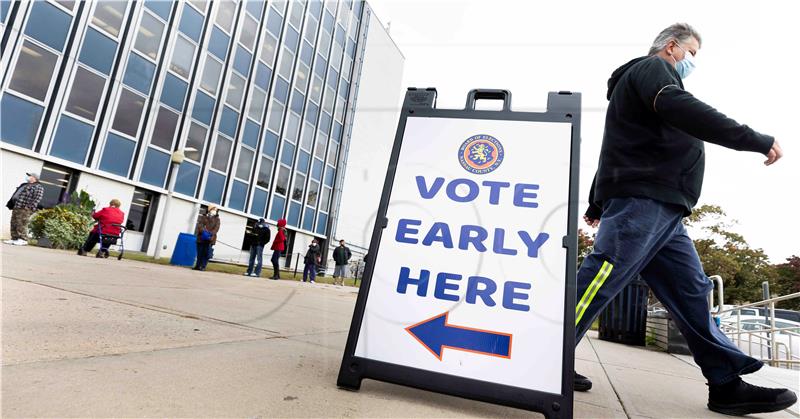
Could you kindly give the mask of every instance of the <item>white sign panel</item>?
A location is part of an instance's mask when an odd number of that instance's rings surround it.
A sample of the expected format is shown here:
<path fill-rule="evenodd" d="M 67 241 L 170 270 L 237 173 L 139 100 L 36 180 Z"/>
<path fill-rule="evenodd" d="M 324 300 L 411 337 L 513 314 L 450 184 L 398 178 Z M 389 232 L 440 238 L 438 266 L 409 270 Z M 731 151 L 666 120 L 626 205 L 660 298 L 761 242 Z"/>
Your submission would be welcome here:
<path fill-rule="evenodd" d="M 387 212 L 388 226 L 383 230 L 354 356 L 488 382 L 559 394 L 561 390 L 567 253 L 561 242 L 567 234 L 572 125 L 568 123 L 446 118 L 408 117 Z"/>

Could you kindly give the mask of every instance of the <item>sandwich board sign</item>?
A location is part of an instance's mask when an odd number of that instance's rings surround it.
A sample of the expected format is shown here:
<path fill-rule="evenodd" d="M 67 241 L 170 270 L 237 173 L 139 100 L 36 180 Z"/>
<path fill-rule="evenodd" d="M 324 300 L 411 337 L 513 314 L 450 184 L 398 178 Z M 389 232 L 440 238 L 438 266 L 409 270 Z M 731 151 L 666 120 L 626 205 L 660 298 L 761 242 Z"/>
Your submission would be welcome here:
<path fill-rule="evenodd" d="M 471 90 L 465 110 L 435 109 L 436 90 L 411 88 L 405 97 L 361 286 L 337 382 L 341 388 L 357 390 L 364 377 L 541 412 L 550 418 L 571 417 L 574 343 L 575 278 L 577 247 L 577 204 L 580 110 L 580 93 L 550 92 L 546 113 L 514 112 L 510 109 L 511 92 L 503 90 Z M 482 99 L 503 100 L 503 111 L 475 110 L 475 101 Z"/>

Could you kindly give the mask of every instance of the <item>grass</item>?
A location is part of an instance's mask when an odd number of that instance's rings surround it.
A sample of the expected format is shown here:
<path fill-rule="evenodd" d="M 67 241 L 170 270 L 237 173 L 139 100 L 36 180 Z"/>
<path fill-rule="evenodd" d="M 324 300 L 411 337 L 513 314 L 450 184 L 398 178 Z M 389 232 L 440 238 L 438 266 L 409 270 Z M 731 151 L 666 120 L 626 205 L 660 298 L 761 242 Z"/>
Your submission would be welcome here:
<path fill-rule="evenodd" d="M 599 317 L 597 317 L 593 322 L 590 328 L 590 329 L 594 331 L 598 331 L 599 327 Z"/>
<path fill-rule="evenodd" d="M 229 263 L 209 262 L 206 269 L 207 271 L 231 274 L 242 276 L 246 271 L 246 266 Z M 124 254 L 123 259 L 132 260 L 163 265 L 170 265 L 170 258 L 164 258 L 156 259 L 142 252 L 133 252 L 129 251 Z M 291 280 L 298 281 L 302 280 L 302 271 L 295 274 L 293 270 L 282 270 L 279 277 L 283 280 Z M 318 275 L 315 281 L 318 283 L 333 284 L 333 278 L 330 276 L 323 277 Z M 273 274 L 273 270 L 264 266 L 261 274 L 261 278 L 271 278 Z M 344 286 L 356 287 L 356 280 L 352 278 L 344 278 Z M 109 257 L 116 257 L 119 253 L 112 250 Z"/>

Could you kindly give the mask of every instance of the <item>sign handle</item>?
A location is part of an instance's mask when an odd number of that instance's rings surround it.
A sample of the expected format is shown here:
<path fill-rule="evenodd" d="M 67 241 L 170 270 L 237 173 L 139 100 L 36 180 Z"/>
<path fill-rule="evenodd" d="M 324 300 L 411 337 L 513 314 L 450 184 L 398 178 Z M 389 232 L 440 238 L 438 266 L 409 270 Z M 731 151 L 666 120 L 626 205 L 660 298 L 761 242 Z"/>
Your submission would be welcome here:
<path fill-rule="evenodd" d="M 466 110 L 475 110 L 475 102 L 478 100 L 503 100 L 503 111 L 507 112 L 511 110 L 511 93 L 509 90 L 499 89 L 473 89 L 468 93 L 466 105 Z"/>

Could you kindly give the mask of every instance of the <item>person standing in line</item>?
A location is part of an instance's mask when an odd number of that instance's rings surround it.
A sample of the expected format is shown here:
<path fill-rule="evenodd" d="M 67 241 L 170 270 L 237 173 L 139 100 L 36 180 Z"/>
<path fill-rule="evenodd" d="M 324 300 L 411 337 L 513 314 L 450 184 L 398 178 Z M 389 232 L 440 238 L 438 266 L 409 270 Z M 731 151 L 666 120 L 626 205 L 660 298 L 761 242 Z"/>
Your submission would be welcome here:
<path fill-rule="evenodd" d="M 304 257 L 304 263 L 303 282 L 306 282 L 310 275 L 310 283 L 315 283 L 315 280 L 317 271 L 317 267 L 320 262 L 321 255 L 320 246 L 318 245 L 318 241 L 315 237 L 312 241 Z"/>
<path fill-rule="evenodd" d="M 92 213 L 92 218 L 98 222 L 91 231 L 84 244 L 78 250 L 77 254 L 83 256 L 90 252 L 101 239 L 100 234 L 111 236 L 119 236 L 121 229 L 116 225 L 121 225 L 125 219 L 124 211 L 120 210 L 121 202 L 117 199 L 112 199 L 107 207 Z M 97 257 L 102 257 L 103 250 L 101 245 L 101 250 L 98 251 Z M 105 250 L 106 254 L 109 251 Z"/>
<path fill-rule="evenodd" d="M 352 255 L 350 249 L 345 246 L 345 240 L 339 240 L 340 245 L 334 250 L 333 255 L 335 266 L 333 277 L 334 277 L 334 285 L 343 285 L 347 265 Z"/>
<path fill-rule="evenodd" d="M 271 234 L 267 223 L 264 218 L 260 218 L 253 229 L 253 241 L 250 247 L 250 256 L 247 270 L 244 274 L 245 276 L 260 277 L 262 268 L 264 246 L 269 242 Z"/>
<path fill-rule="evenodd" d="M 44 193 L 44 187 L 39 181 L 39 175 L 35 173 L 26 173 L 25 182 L 18 186 L 14 193 L 7 203 L 7 208 L 12 209 L 12 214 L 10 222 L 11 226 L 11 239 L 3 242 L 7 244 L 18 245 L 28 245 L 28 223 L 31 216 L 37 209 Z"/>
<path fill-rule="evenodd" d="M 280 275 L 279 260 L 283 251 L 286 249 L 286 238 L 285 233 L 286 219 L 279 219 L 277 225 L 277 232 L 271 247 L 273 251 L 271 259 L 273 270 L 273 275 L 271 279 L 276 280 L 280 280 Z"/>
<path fill-rule="evenodd" d="M 197 253 L 196 264 L 193 270 L 205 271 L 213 247 L 216 242 L 217 236 L 220 226 L 220 220 L 218 214 L 218 208 L 214 205 L 209 205 L 206 215 L 199 215 L 195 230 L 195 234 L 197 238 Z"/>

